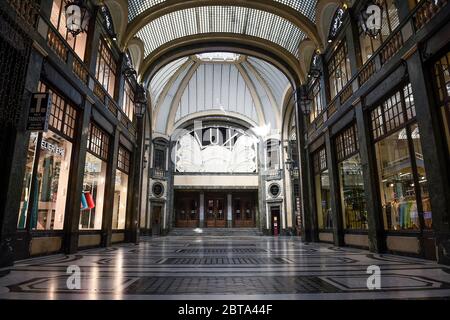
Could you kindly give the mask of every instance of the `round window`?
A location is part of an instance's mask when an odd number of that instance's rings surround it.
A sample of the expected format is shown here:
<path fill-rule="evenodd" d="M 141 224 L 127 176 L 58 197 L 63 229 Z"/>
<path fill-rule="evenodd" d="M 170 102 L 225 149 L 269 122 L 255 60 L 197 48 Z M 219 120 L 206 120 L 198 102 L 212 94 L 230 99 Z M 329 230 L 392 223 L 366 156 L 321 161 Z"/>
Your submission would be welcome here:
<path fill-rule="evenodd" d="M 269 188 L 270 193 L 272 197 L 276 197 L 279 196 L 279 195 L 281 191 L 280 186 L 277 184 L 272 184 Z"/>
<path fill-rule="evenodd" d="M 160 183 L 154 183 L 152 188 L 153 194 L 157 197 L 161 197 L 163 195 L 164 191 L 164 186 Z"/>

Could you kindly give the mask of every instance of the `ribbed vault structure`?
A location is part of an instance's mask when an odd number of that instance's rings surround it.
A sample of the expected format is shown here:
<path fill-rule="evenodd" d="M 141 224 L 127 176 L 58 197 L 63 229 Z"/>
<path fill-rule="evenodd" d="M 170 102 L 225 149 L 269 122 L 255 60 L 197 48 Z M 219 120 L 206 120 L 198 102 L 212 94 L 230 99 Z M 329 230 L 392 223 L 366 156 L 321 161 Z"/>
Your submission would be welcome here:
<path fill-rule="evenodd" d="M 259 126 L 268 125 L 273 129 L 281 129 L 282 105 L 286 92 L 290 91 L 291 86 L 289 81 L 283 73 L 268 63 L 258 58 L 236 55 L 234 59 L 226 59 L 231 54 L 219 53 L 200 56 L 196 55 L 176 60 L 162 68 L 147 86 L 152 97 L 153 107 L 153 127 L 159 134 L 171 135 L 175 129 L 190 120 L 207 116 L 213 116 L 225 118 L 236 118 L 244 121 L 250 126 Z M 216 57 L 208 60 L 208 56 Z"/>

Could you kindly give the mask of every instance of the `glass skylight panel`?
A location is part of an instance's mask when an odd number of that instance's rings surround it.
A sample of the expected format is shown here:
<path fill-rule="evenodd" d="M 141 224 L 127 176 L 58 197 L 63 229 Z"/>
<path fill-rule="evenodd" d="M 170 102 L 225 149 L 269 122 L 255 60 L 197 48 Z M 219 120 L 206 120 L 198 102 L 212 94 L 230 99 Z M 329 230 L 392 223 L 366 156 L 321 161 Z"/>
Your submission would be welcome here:
<path fill-rule="evenodd" d="M 278 2 L 293 8 L 294 9 L 302 13 L 303 14 L 312 21 L 315 22 L 315 12 L 318 0 L 275 0 L 273 1 Z"/>
<path fill-rule="evenodd" d="M 146 10 L 158 4 L 165 2 L 165 0 L 128 0 L 129 4 L 128 6 L 129 10 L 128 19 L 130 21 L 134 19 L 137 16 Z"/>
<path fill-rule="evenodd" d="M 186 57 L 174 61 L 161 68 L 151 80 L 149 88 L 152 95 L 152 101 L 155 106 L 158 99 L 163 89 L 180 67 L 181 68 L 184 64 L 189 59 Z"/>
<path fill-rule="evenodd" d="M 298 49 L 299 44 L 305 37 L 304 32 L 289 21 L 274 14 L 263 11 L 241 7 L 223 6 L 210 6 L 206 7 L 191 8 L 170 13 L 152 21 L 138 32 L 136 35 L 144 41 L 146 56 L 159 47 L 173 40 L 192 35 L 207 33 L 238 33 L 268 40 L 279 45 L 298 57 Z"/>
<path fill-rule="evenodd" d="M 314 22 L 315 20 L 315 9 L 317 4 L 317 0 L 275 0 L 273 1 L 278 2 L 290 7 L 300 12 Z M 130 21 L 146 10 L 151 8 L 157 5 L 165 2 L 165 0 L 129 0 L 129 15 L 128 20 Z"/>

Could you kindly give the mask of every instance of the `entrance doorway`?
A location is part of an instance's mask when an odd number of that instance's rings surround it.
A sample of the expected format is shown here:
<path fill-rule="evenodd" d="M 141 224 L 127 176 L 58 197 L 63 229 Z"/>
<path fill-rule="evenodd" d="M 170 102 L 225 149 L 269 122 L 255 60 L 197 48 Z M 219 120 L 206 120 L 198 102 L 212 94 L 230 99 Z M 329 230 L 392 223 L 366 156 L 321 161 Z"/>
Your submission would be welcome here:
<path fill-rule="evenodd" d="M 161 235 L 161 221 L 163 208 L 162 205 L 154 204 L 152 204 L 152 234 L 153 236 L 157 236 Z"/>
<path fill-rule="evenodd" d="M 206 227 L 211 228 L 226 228 L 226 207 L 227 209 L 226 200 L 226 196 L 223 194 L 207 194 L 205 197 L 206 219 Z"/>
<path fill-rule="evenodd" d="M 199 225 L 199 193 L 184 193 L 180 192 L 176 194 L 175 201 L 176 223 L 176 227 L 183 228 L 197 228 Z"/>
<path fill-rule="evenodd" d="M 232 199 L 233 205 L 232 209 L 233 211 L 233 219 L 234 223 L 233 226 L 237 228 L 252 228 L 256 226 L 256 200 L 253 194 L 241 193 L 243 194 L 239 194 L 233 195 Z"/>
<path fill-rule="evenodd" d="M 278 206 L 276 207 L 272 207 L 271 210 L 271 234 L 274 236 L 279 236 L 280 234 L 281 227 L 280 212 L 280 207 Z"/>

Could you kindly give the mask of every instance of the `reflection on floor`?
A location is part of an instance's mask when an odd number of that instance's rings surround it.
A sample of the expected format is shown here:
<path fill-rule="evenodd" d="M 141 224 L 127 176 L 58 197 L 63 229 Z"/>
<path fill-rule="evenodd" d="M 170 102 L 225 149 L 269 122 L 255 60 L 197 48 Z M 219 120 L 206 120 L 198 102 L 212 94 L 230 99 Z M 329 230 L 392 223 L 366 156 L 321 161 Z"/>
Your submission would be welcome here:
<path fill-rule="evenodd" d="M 161 238 L 145 238 L 138 246 L 129 244 L 116 246 L 112 248 L 86 250 L 73 255 L 57 255 L 20 261 L 5 275 L 5 269 L 0 270 L 0 298 L 5 299 L 225 299 L 229 300 L 242 299 L 387 299 L 450 298 L 450 268 L 431 262 L 418 259 L 388 255 L 379 255 L 356 249 L 340 248 L 322 244 L 304 244 L 294 238 L 246 237 L 203 237 L 173 236 Z M 367 268 L 372 265 L 381 267 L 381 290 L 371 290 L 367 289 Z M 81 269 L 81 289 L 69 290 L 67 284 L 69 277 L 67 268 L 74 265 Z M 76 284 L 72 276 L 70 283 Z"/>

